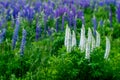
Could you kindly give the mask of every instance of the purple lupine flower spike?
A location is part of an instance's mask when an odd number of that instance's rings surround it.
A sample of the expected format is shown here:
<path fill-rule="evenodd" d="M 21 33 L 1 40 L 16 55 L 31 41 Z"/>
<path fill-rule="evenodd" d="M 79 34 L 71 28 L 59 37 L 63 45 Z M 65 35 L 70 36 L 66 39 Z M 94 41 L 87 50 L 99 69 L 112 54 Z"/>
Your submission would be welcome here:
<path fill-rule="evenodd" d="M 40 25 L 39 27 L 37 23 L 36 30 L 36 40 L 37 42 L 39 38 L 41 33 L 41 28 Z"/>
<path fill-rule="evenodd" d="M 16 45 L 16 43 L 18 36 L 20 25 L 19 19 L 17 19 L 16 22 L 16 26 L 13 34 L 12 43 L 12 48 L 14 51 L 14 49 Z"/>
<path fill-rule="evenodd" d="M 44 15 L 44 30 L 46 33 L 47 29 L 47 17 L 48 16 Z"/>
<path fill-rule="evenodd" d="M 74 19 L 74 24 L 73 22 L 74 26 L 74 30 L 76 31 L 77 19 L 77 14 Z"/>
<path fill-rule="evenodd" d="M 55 22 L 56 26 L 56 32 L 58 32 L 59 24 L 59 20 L 58 22 L 59 18 L 60 17 L 56 18 L 56 24 Z"/>
<path fill-rule="evenodd" d="M 97 23 L 95 15 L 94 15 L 92 20 L 94 32 L 94 35 L 96 35 L 97 25 Z"/>
<path fill-rule="evenodd" d="M 5 28 L 1 30 L 3 31 L 0 33 L 0 42 L 1 44 L 3 40 L 4 40 L 6 32 L 6 29 Z"/>
<path fill-rule="evenodd" d="M 62 17 L 62 32 L 64 30 L 65 18 L 65 13 Z"/>
<path fill-rule="evenodd" d="M 120 3 L 117 8 L 116 15 L 117 13 L 117 19 L 120 24 Z"/>
<path fill-rule="evenodd" d="M 23 29 L 22 35 L 22 39 L 20 49 L 20 55 L 23 56 L 24 54 L 24 50 L 26 42 L 26 37 L 27 33 L 25 29 Z"/>

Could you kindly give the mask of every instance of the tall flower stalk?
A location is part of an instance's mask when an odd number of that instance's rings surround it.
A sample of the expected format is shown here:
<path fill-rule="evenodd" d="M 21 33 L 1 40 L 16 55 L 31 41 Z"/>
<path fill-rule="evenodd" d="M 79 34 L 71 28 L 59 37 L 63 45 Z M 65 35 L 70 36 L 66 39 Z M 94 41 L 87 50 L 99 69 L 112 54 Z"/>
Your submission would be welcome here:
<path fill-rule="evenodd" d="M 90 44 L 88 40 L 86 40 L 86 50 L 85 59 L 91 60 L 90 59 Z"/>
<path fill-rule="evenodd" d="M 118 22 L 120 23 L 120 3 L 117 8 L 117 9 L 116 13 Z"/>
<path fill-rule="evenodd" d="M 24 54 L 24 50 L 26 42 L 26 37 L 27 33 L 25 29 L 23 29 L 22 35 L 22 39 L 20 49 L 20 55 L 23 56 Z"/>
<path fill-rule="evenodd" d="M 76 39 L 76 35 L 74 31 L 72 33 L 72 47 L 76 46 L 77 44 Z"/>
<path fill-rule="evenodd" d="M 67 24 L 66 29 L 65 36 L 65 40 L 64 44 L 67 48 L 67 52 L 71 52 L 72 44 L 72 40 L 71 31 L 69 27 L 68 26 Z"/>
<path fill-rule="evenodd" d="M 79 47 L 81 51 L 85 51 L 86 41 L 85 32 L 85 28 L 83 23 L 81 30 L 80 42 Z"/>
<path fill-rule="evenodd" d="M 12 48 L 14 51 L 14 47 L 15 48 L 18 36 L 20 25 L 19 19 L 17 19 L 16 22 L 16 26 L 13 34 L 12 43 Z"/>
<path fill-rule="evenodd" d="M 97 25 L 97 23 L 95 15 L 94 15 L 92 20 L 94 32 L 94 35 L 96 35 Z"/>
<path fill-rule="evenodd" d="M 40 25 L 39 27 L 37 23 L 36 28 L 36 42 L 40 37 L 41 32 L 41 28 Z"/>
<path fill-rule="evenodd" d="M 110 51 L 110 41 L 108 37 L 106 37 L 106 49 L 104 57 L 104 59 L 108 59 L 108 58 Z"/>
<path fill-rule="evenodd" d="M 96 30 L 96 47 L 99 47 L 100 45 L 100 35 Z"/>

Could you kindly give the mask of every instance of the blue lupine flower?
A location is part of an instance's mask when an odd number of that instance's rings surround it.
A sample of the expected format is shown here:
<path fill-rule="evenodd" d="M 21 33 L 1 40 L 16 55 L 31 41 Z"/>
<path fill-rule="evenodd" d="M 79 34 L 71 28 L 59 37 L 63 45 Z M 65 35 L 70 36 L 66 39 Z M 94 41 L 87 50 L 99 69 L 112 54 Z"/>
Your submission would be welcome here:
<path fill-rule="evenodd" d="M 90 6 L 90 0 L 80 0 L 80 5 L 82 8 L 86 8 L 86 7 Z"/>
<path fill-rule="evenodd" d="M 3 28 L 1 33 L 0 34 L 0 42 L 1 44 L 3 40 L 4 40 L 6 32 L 6 30 L 7 29 Z"/>
<path fill-rule="evenodd" d="M 77 18 L 77 16 L 75 16 L 74 21 L 73 25 L 74 23 L 74 30 L 76 30 Z"/>
<path fill-rule="evenodd" d="M 72 27 L 74 17 L 75 17 L 72 11 L 71 11 L 68 13 L 69 17 L 68 16 L 69 21 L 68 22 L 70 27 Z"/>
<path fill-rule="evenodd" d="M 96 17 L 94 16 L 92 20 L 94 32 L 94 35 L 96 35 L 97 25 Z"/>
<path fill-rule="evenodd" d="M 22 35 L 22 39 L 20 49 L 20 55 L 23 56 L 24 54 L 24 50 L 26 42 L 26 37 L 27 33 L 25 29 L 23 29 Z"/>
<path fill-rule="evenodd" d="M 103 1 L 99 1 L 99 5 L 102 6 L 104 6 L 104 2 Z"/>
<path fill-rule="evenodd" d="M 18 18 L 16 21 L 16 26 L 14 30 L 12 41 L 12 49 L 14 49 L 16 45 L 17 37 L 18 39 L 18 34 L 20 26 L 20 23 Z"/>
<path fill-rule="evenodd" d="M 38 40 L 40 36 L 41 32 L 41 28 L 40 25 L 39 27 L 37 23 L 36 30 L 36 40 Z"/>
<path fill-rule="evenodd" d="M 36 12 L 40 12 L 41 11 L 41 7 L 42 5 L 40 1 L 36 1 L 38 2 L 35 2 L 34 9 Z"/>
<path fill-rule="evenodd" d="M 120 3 L 117 8 L 116 15 L 117 13 L 117 19 L 120 24 Z"/>
<path fill-rule="evenodd" d="M 18 12 L 19 14 L 20 9 L 18 5 L 15 5 L 13 8 L 13 17 L 15 20 L 18 16 Z"/>
<path fill-rule="evenodd" d="M 78 11 L 77 14 L 77 18 L 83 19 L 82 18 L 83 14 L 84 16 L 83 11 Z"/>

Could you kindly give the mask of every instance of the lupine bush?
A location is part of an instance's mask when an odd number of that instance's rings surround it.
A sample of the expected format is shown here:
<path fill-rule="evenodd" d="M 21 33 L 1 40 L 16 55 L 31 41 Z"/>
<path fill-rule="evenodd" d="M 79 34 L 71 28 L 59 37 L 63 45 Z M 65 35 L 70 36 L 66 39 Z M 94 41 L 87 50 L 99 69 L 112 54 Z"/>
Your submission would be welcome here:
<path fill-rule="evenodd" d="M 0 0 L 0 80 L 119 80 L 120 78 L 120 38 L 120 4 L 119 0 L 10 0 L 3 0 L 5 1 Z"/>

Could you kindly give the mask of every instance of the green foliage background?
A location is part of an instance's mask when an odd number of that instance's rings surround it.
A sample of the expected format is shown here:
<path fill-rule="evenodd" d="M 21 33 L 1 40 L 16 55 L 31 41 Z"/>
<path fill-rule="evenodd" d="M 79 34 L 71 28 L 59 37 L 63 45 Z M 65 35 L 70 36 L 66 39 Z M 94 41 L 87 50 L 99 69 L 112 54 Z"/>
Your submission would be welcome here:
<path fill-rule="evenodd" d="M 11 22 L 8 22 L 7 27 L 8 25 L 7 33 L 5 41 L 1 44 L 0 45 L 0 80 L 119 80 L 120 78 L 120 27 L 120 23 L 117 22 L 115 16 L 115 11 L 114 7 L 112 7 L 113 13 L 113 24 L 112 28 L 109 28 L 110 24 L 107 20 L 109 16 L 107 15 L 108 13 L 109 12 L 104 9 L 104 7 L 99 7 L 98 11 L 95 12 L 96 17 L 98 22 L 101 18 L 105 20 L 105 23 L 103 27 L 98 26 L 98 31 L 101 35 L 101 47 L 97 48 L 91 53 L 91 57 L 89 61 L 84 58 L 85 56 L 85 52 L 81 52 L 77 46 L 73 48 L 71 53 L 67 53 L 64 44 L 64 32 L 53 33 L 51 36 L 47 36 L 43 31 L 41 37 L 38 41 L 35 41 L 35 33 L 36 23 L 34 19 L 30 25 L 25 19 L 21 21 L 21 29 L 20 27 L 18 42 L 17 42 L 15 50 L 11 49 L 12 36 L 13 34 L 14 28 L 10 27 L 12 26 Z M 22 34 L 22 28 L 25 28 L 27 31 L 27 41 L 25 49 L 24 56 L 20 58 L 20 49 L 19 51 Z M 94 12 L 90 8 L 86 8 L 84 12 L 85 12 L 85 21 L 86 35 L 88 27 L 93 27 L 91 20 L 93 16 L 93 15 L 90 14 Z M 110 54 L 108 60 L 104 60 L 105 46 L 105 36 L 109 36 L 111 43 L 111 49 Z M 80 31 L 82 24 L 81 20 L 77 19 L 77 28 L 76 32 L 77 38 L 77 44 L 79 44 L 80 32 Z M 51 19 L 49 22 L 48 20 L 48 25 L 52 25 L 54 28 L 54 22 L 53 20 L 51 24 Z M 42 20 L 41 22 L 41 26 L 43 24 Z"/>

